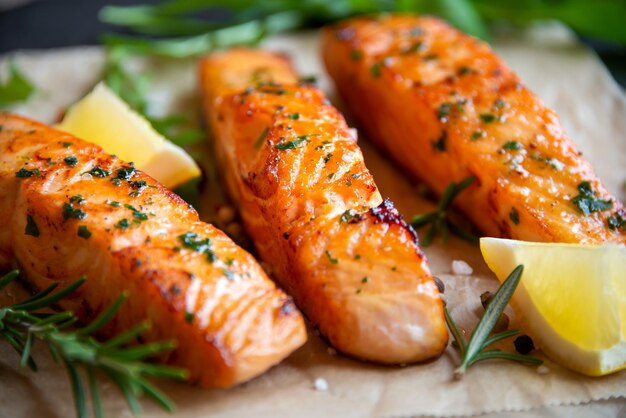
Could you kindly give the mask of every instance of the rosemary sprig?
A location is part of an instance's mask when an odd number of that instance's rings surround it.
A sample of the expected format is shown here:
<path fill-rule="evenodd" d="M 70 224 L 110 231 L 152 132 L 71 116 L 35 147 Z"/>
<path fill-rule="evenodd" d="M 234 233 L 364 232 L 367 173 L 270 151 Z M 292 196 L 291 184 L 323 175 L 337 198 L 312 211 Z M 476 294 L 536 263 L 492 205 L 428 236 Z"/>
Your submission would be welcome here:
<path fill-rule="evenodd" d="M 0 308 L 0 336 L 12 346 L 20 356 L 20 363 L 23 367 L 27 366 L 36 372 L 37 366 L 32 356 L 32 348 L 35 340 L 39 340 L 47 346 L 53 358 L 66 367 L 73 391 L 77 417 L 88 418 L 87 393 L 91 394 L 93 412 L 95 417 L 104 417 L 96 375 L 96 371 L 109 377 L 125 397 L 132 413 L 136 415 L 142 413 L 138 398 L 145 394 L 169 412 L 175 408 L 171 400 L 147 380 L 148 377 L 166 378 L 179 380 L 187 378 L 187 371 L 179 368 L 147 363 L 146 359 L 175 348 L 175 341 L 156 342 L 126 346 L 151 326 L 148 322 L 143 322 L 132 329 L 103 342 L 98 341 L 91 335 L 99 330 L 112 318 L 126 298 L 127 294 L 122 294 L 116 301 L 89 324 L 82 329 L 66 330 L 78 320 L 73 313 L 68 311 L 48 314 L 37 313 L 39 309 L 51 307 L 73 292 L 84 283 L 86 279 L 82 278 L 63 289 L 55 292 L 56 283 L 26 300 L 12 305 Z M 0 278 L 0 290 L 18 277 L 19 272 L 15 270 Z"/>
<path fill-rule="evenodd" d="M 500 359 L 509 360 L 531 365 L 539 365 L 544 362 L 537 357 L 508 352 L 497 349 L 487 349 L 494 343 L 518 334 L 520 330 L 508 330 L 491 335 L 492 331 L 510 300 L 521 278 L 523 271 L 523 266 L 519 264 L 511 273 L 498 289 L 486 309 L 485 313 L 472 333 L 468 343 L 463 337 L 444 304 L 445 319 L 461 356 L 461 362 L 454 374 L 455 379 L 461 379 L 471 365 L 481 361 L 492 359 Z"/>
<path fill-rule="evenodd" d="M 280 0 L 262 2 L 251 0 L 233 0 L 226 2 L 215 0 L 171 0 L 154 5 L 118 6 L 106 6 L 98 13 L 101 21 L 130 29 L 140 35 L 136 37 L 110 36 L 104 39 L 106 43 L 126 47 L 136 53 L 153 54 L 175 57 L 188 57 L 206 53 L 216 48 L 236 44 L 248 44 L 257 42 L 269 34 L 310 27 L 317 27 L 353 16 L 392 12 L 407 12 L 438 15 L 469 34 L 485 39 L 489 36 L 489 24 L 493 22 L 506 22 L 516 25 L 525 25 L 544 20 L 560 20 L 582 34 L 626 45 L 626 34 L 623 30 L 623 0 L 607 0 L 599 3 L 580 0 L 382 0 Z"/>
<path fill-rule="evenodd" d="M 478 238 L 469 232 L 453 223 L 450 217 L 450 207 L 455 198 L 464 190 L 474 183 L 476 177 L 470 176 L 459 182 L 460 183 L 451 182 L 444 191 L 435 211 L 423 214 L 415 215 L 411 222 L 411 226 L 417 230 L 425 226 L 431 224 L 429 228 L 421 242 L 421 245 L 426 246 L 430 245 L 437 234 L 441 234 L 444 242 L 447 243 L 448 231 L 471 243 L 478 243 Z"/>

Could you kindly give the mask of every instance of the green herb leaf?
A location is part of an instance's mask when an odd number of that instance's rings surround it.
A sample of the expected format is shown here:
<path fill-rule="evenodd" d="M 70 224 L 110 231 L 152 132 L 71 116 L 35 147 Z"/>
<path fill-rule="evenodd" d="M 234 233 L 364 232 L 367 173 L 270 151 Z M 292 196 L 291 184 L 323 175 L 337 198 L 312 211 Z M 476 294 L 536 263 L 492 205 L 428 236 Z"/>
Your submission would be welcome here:
<path fill-rule="evenodd" d="M 523 266 L 519 264 L 511 273 L 494 294 L 482 317 L 472 333 L 467 343 L 444 305 L 444 311 L 446 322 L 460 351 L 461 357 L 461 362 L 455 373 L 455 378 L 460 379 L 471 365 L 480 361 L 497 358 L 510 360 L 535 365 L 541 364 L 542 360 L 532 356 L 515 354 L 495 349 L 485 350 L 493 343 L 517 334 L 518 330 L 509 330 L 490 336 L 494 328 L 509 302 L 522 276 Z"/>
<path fill-rule="evenodd" d="M 78 163 L 78 159 L 74 156 L 67 156 L 69 157 L 65 157 L 64 160 L 65 164 L 71 167 L 75 167 L 77 164 Z"/>
<path fill-rule="evenodd" d="M 91 233 L 86 225 L 80 225 L 78 226 L 77 235 L 80 237 L 85 239 L 89 239 L 91 237 L 92 233 Z"/>
<path fill-rule="evenodd" d="M 4 83 L 0 83 L 0 107 L 4 107 L 26 101 L 35 90 L 32 84 L 21 72 L 13 60 L 9 61 L 9 77 Z"/>
<path fill-rule="evenodd" d="M 124 294 L 112 305 L 101 313 L 93 322 L 81 330 L 73 331 L 63 330 L 75 322 L 75 317 L 71 312 L 43 315 L 34 312 L 42 308 L 48 308 L 73 292 L 85 282 L 81 279 L 54 294 L 55 284 L 25 301 L 0 308 L 0 339 L 3 339 L 19 353 L 22 367 L 27 365 L 36 371 L 31 349 L 34 340 L 38 340 L 45 344 L 54 358 L 65 365 L 71 383 L 77 417 L 87 417 L 87 391 L 91 392 L 92 404 L 95 418 L 104 417 L 95 370 L 99 370 L 110 377 L 121 390 L 134 413 L 141 411 L 138 400 L 143 392 L 168 411 L 174 410 L 174 405 L 166 396 L 151 385 L 145 378 L 150 376 L 182 380 L 189 374 L 184 370 L 156 364 L 145 363 L 143 359 L 173 348 L 175 344 L 171 341 L 134 345 L 130 349 L 121 345 L 135 339 L 141 332 L 146 330 L 145 323 L 102 343 L 90 335 L 105 325 L 119 308 L 124 299 Z M 14 271 L 0 278 L 0 287 L 5 286 L 19 275 L 19 271 Z M 87 376 L 87 385 L 80 370 L 85 369 Z"/>
<path fill-rule="evenodd" d="M 183 234 L 178 237 L 184 248 L 187 248 L 199 253 L 203 253 L 206 254 L 207 258 L 210 262 L 214 262 L 217 258 L 213 252 L 211 245 L 211 241 L 209 238 L 201 239 L 197 233 L 191 231 Z"/>
<path fill-rule="evenodd" d="M 299 147 L 303 144 L 310 142 L 310 141 L 306 135 L 305 135 L 297 137 L 298 138 L 294 140 L 285 142 L 281 142 L 273 146 L 277 149 L 283 151 L 286 150 L 290 150 L 295 149 Z"/>
<path fill-rule="evenodd" d="M 451 182 L 445 190 L 441 197 L 436 210 L 432 212 L 423 214 L 415 215 L 411 222 L 411 226 L 417 230 L 427 225 L 431 225 L 421 241 L 422 246 L 429 246 L 437 233 L 442 235 L 444 243 L 446 243 L 448 231 L 450 231 L 461 238 L 469 242 L 474 243 L 478 243 L 478 238 L 453 223 L 450 217 L 450 208 L 454 199 L 462 192 L 470 186 L 476 181 L 476 177 L 470 176 L 458 183 Z"/>
<path fill-rule="evenodd" d="M 589 181 L 582 181 L 577 187 L 579 191 L 579 195 L 575 196 L 571 201 L 585 216 L 589 216 L 592 213 L 610 209 L 613 207 L 613 203 L 610 199 L 604 200 L 598 198 L 593 190 Z"/>

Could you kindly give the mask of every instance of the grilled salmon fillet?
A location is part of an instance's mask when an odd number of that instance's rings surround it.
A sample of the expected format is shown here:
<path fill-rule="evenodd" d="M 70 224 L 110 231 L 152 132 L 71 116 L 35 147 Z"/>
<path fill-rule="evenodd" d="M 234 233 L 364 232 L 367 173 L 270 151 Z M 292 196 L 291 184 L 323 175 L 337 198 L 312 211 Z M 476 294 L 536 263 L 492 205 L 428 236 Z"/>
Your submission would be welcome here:
<path fill-rule="evenodd" d="M 112 303 L 125 290 L 129 297 L 108 328 L 107 333 L 121 332 L 148 318 L 153 327 L 142 336 L 147 340 L 175 339 L 179 346 L 163 360 L 190 370 L 190 381 L 209 387 L 227 387 L 254 377 L 280 361 L 305 342 L 306 334 L 303 319 L 289 298 L 275 286 L 252 256 L 236 245 L 223 233 L 210 225 L 199 221 L 196 211 L 176 195 L 131 165 L 103 152 L 101 148 L 39 123 L 14 115 L 0 113 L 0 268 L 7 270 L 15 260 L 34 287 L 42 289 L 56 282 L 64 287 L 84 275 L 87 281 L 74 295 L 61 303 L 62 307 L 73 310 L 81 320 L 88 321 Z"/>
<path fill-rule="evenodd" d="M 626 242 L 626 213 L 621 203 L 606 190 L 564 132 L 555 114 L 521 83 L 519 77 L 483 42 L 461 33 L 439 19 L 406 15 L 390 15 L 377 18 L 354 18 L 324 29 L 322 45 L 325 64 L 347 106 L 367 135 L 413 177 L 426 183 L 440 195 L 450 182 L 473 176 L 479 181 L 457 198 L 456 203 L 486 235 L 531 241 L 585 243 Z"/>
<path fill-rule="evenodd" d="M 448 337 L 438 290 L 429 271 L 415 234 L 388 200 L 383 201 L 354 137 L 342 116 L 315 86 L 300 82 L 286 57 L 274 53 L 245 49 L 236 49 L 211 55 L 200 63 L 200 80 L 206 116 L 213 132 L 218 159 L 223 165 L 228 191 L 240 209 L 245 228 L 254 241 L 261 259 L 270 265 L 277 280 L 295 300 L 297 305 L 335 348 L 353 357 L 388 364 L 421 361 L 438 356 L 446 346 Z"/>

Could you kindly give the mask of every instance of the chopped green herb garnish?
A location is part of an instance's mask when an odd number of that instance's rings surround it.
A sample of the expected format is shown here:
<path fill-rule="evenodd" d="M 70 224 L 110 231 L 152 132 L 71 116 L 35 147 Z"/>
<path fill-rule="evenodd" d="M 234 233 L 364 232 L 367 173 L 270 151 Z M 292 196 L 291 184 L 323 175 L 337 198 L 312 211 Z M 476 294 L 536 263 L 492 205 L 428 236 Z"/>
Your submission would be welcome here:
<path fill-rule="evenodd" d="M 515 207 L 513 207 L 510 212 L 509 215 L 510 220 L 514 223 L 512 224 L 518 225 L 520 221 L 519 214 L 519 213 Z"/>
<path fill-rule="evenodd" d="M 123 218 L 114 225 L 116 228 L 121 229 L 126 229 L 130 227 L 130 223 L 127 218 Z"/>
<path fill-rule="evenodd" d="M 129 181 L 128 183 L 135 191 L 129 193 L 129 196 L 134 197 L 140 195 L 144 188 L 148 187 L 147 181 L 143 180 L 137 180 L 135 181 Z"/>
<path fill-rule="evenodd" d="M 35 237 L 39 237 L 40 233 L 37 225 L 31 215 L 27 215 L 27 223 L 25 229 L 25 234 L 28 235 Z"/>
<path fill-rule="evenodd" d="M 327 164 L 332 157 L 333 155 L 332 153 L 328 153 L 328 155 L 327 153 L 323 160 L 325 165 L 326 164 Z"/>
<path fill-rule="evenodd" d="M 86 225 L 80 225 L 78 226 L 77 235 L 80 237 L 85 239 L 89 239 L 91 237 L 92 233 L 91 233 Z"/>
<path fill-rule="evenodd" d="M 72 143 L 70 142 L 63 142 L 62 145 L 64 148 L 68 148 L 72 146 Z"/>
<path fill-rule="evenodd" d="M 479 115 L 480 119 L 485 123 L 491 123 L 497 120 L 498 118 L 497 116 L 492 114 L 487 113 L 483 113 Z"/>
<path fill-rule="evenodd" d="M 189 312 L 185 312 L 185 317 L 184 317 L 186 322 L 190 324 L 192 324 L 194 319 L 194 317 L 193 313 Z"/>
<path fill-rule="evenodd" d="M 361 281 L 361 282 L 365 284 L 366 283 L 367 283 L 369 279 L 368 278 L 367 276 L 366 276 L 362 278 Z"/>
<path fill-rule="evenodd" d="M 517 151 L 523 149 L 523 145 L 520 142 L 516 141 L 507 141 L 502 147 L 503 150 Z"/>
<path fill-rule="evenodd" d="M 266 127 L 262 132 L 257 140 L 254 145 L 255 150 L 256 149 L 259 149 L 265 141 L 267 137 L 269 132 L 269 128 Z"/>
<path fill-rule="evenodd" d="M 83 202 L 85 200 L 81 194 L 76 194 L 78 195 L 71 196 L 69 199 L 70 202 L 73 203 L 79 204 Z"/>
<path fill-rule="evenodd" d="M 469 74 L 473 72 L 473 71 L 470 67 L 466 66 L 461 66 L 463 67 L 460 67 L 457 73 L 460 76 L 468 75 Z"/>
<path fill-rule="evenodd" d="M 437 115 L 439 120 L 443 122 L 447 122 L 449 114 L 452 103 L 448 102 L 445 102 L 440 105 L 438 109 Z"/>
<path fill-rule="evenodd" d="M 39 177 L 40 177 L 40 173 L 38 169 L 36 168 L 32 170 L 29 170 L 25 168 L 21 168 L 20 170 L 15 173 L 15 176 L 19 178 L 26 178 L 34 176 Z"/>
<path fill-rule="evenodd" d="M 333 172 L 334 173 L 330 173 L 327 177 L 328 179 L 332 179 L 334 177 L 335 173 Z"/>
<path fill-rule="evenodd" d="M 352 220 L 355 216 L 355 215 L 351 209 L 347 209 L 341 216 L 340 219 L 340 223 L 348 222 Z"/>
<path fill-rule="evenodd" d="M 552 168 L 558 171 L 562 170 L 565 166 L 565 164 L 555 158 L 550 158 L 546 160 L 546 161 Z"/>
<path fill-rule="evenodd" d="M 378 63 L 374 63 L 370 68 L 370 71 L 371 75 L 375 78 L 379 78 L 381 75 L 381 69 L 383 64 L 380 62 L 376 62 Z"/>
<path fill-rule="evenodd" d="M 64 220 L 71 219 L 69 218 L 78 219 L 84 219 L 87 215 L 83 210 L 72 207 L 74 206 L 70 203 L 64 203 L 63 207 L 62 208 L 62 212 Z"/>
<path fill-rule="evenodd" d="M 577 187 L 580 193 L 571 200 L 584 215 L 587 216 L 595 212 L 606 210 L 612 208 L 613 204 L 612 200 L 602 200 L 597 197 L 592 189 L 589 181 L 582 181 Z"/>
<path fill-rule="evenodd" d="M 359 260 L 363 257 L 359 254 L 355 254 L 354 258 L 355 260 Z"/>
<path fill-rule="evenodd" d="M 506 103 L 501 99 L 497 99 L 496 101 L 495 99 L 494 106 L 498 109 L 503 109 Z"/>
<path fill-rule="evenodd" d="M 311 141 L 308 139 L 308 135 L 301 135 L 303 136 L 298 136 L 297 139 L 291 141 L 283 142 L 277 144 L 273 147 L 279 150 L 291 150 L 297 148 L 303 144 Z"/>
<path fill-rule="evenodd" d="M 350 52 L 350 59 L 354 61 L 360 61 L 362 58 L 362 52 L 358 50 L 354 49 L 353 48 Z"/>
<path fill-rule="evenodd" d="M 433 53 L 425 56 L 423 58 L 424 61 L 429 61 L 436 60 L 438 57 L 438 55 Z"/>
<path fill-rule="evenodd" d="M 136 172 L 134 167 L 130 166 L 132 167 L 125 167 L 117 169 L 116 172 L 115 179 L 126 180 L 128 180 L 132 178 Z"/>
<path fill-rule="evenodd" d="M 87 173 L 91 174 L 92 176 L 101 178 L 109 176 L 110 172 L 104 169 L 99 166 L 95 166 L 90 170 Z"/>
<path fill-rule="evenodd" d="M 447 131 L 443 130 L 441 135 L 436 141 L 432 141 L 431 143 L 433 148 L 433 150 L 440 152 L 445 152 L 447 148 Z"/>
<path fill-rule="evenodd" d="M 132 211 L 134 218 L 140 221 L 143 221 L 148 220 L 148 215 L 138 210 L 133 206 L 129 204 L 125 204 L 124 207 Z"/>
<path fill-rule="evenodd" d="M 338 264 L 338 259 L 334 258 L 328 249 L 327 251 L 326 249 L 325 253 L 328 259 L 331 264 Z"/>
<path fill-rule="evenodd" d="M 116 201 L 112 201 L 108 202 L 109 205 L 113 207 L 121 207 L 121 206 L 120 202 Z"/>
<path fill-rule="evenodd" d="M 295 113 L 288 115 L 288 118 L 292 120 L 298 120 L 300 118 L 300 114 L 298 113 Z"/>
<path fill-rule="evenodd" d="M 75 167 L 78 163 L 78 159 L 74 156 L 67 156 L 69 157 L 65 157 L 64 160 L 65 164 L 71 167 Z"/>
<path fill-rule="evenodd" d="M 617 213 L 613 216 L 610 216 L 607 220 L 607 224 L 610 230 L 625 229 L 626 229 L 626 218 L 619 213 Z"/>
<path fill-rule="evenodd" d="M 485 132 L 481 130 L 478 130 L 473 132 L 470 138 L 471 141 L 475 141 L 484 137 L 485 137 L 486 133 Z"/>
<path fill-rule="evenodd" d="M 192 250 L 199 253 L 204 253 L 207 257 L 210 262 L 213 262 L 217 259 L 211 248 L 211 240 L 208 238 L 200 239 L 197 233 L 190 231 L 178 236 L 179 239 L 184 247 Z"/>

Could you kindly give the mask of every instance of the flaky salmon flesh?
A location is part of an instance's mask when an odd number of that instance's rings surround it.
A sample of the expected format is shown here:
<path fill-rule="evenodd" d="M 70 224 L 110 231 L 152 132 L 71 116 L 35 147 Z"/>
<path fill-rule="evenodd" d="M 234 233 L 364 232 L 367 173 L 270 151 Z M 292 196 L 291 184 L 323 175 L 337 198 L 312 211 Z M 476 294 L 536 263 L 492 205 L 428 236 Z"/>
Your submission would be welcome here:
<path fill-rule="evenodd" d="M 367 169 L 355 138 L 342 116 L 314 85 L 298 82 L 297 75 L 286 58 L 274 53 L 248 49 L 236 49 L 208 56 L 200 64 L 200 82 L 206 119 L 213 133 L 217 159 L 221 162 L 228 190 L 240 210 L 245 228 L 253 240 L 261 259 L 268 264 L 277 280 L 311 321 L 337 350 L 354 357 L 381 363 L 404 363 L 427 360 L 437 356 L 446 348 L 448 337 L 443 316 L 442 302 L 415 234 L 388 200 L 383 201 L 372 176 Z"/>
<path fill-rule="evenodd" d="M 405 15 L 387 15 L 378 17 L 351 19 L 326 28 L 323 33 L 322 50 L 326 66 L 347 106 L 367 135 L 408 173 L 441 194 L 449 183 L 473 176 L 478 180 L 457 198 L 456 203 L 485 235 L 531 241 L 599 244 L 609 242 L 626 243 L 626 213 L 622 204 L 608 192 L 564 132 L 556 115 L 522 84 L 519 78 L 484 42 L 463 34 L 436 18 Z"/>
<path fill-rule="evenodd" d="M 303 319 L 289 298 L 273 284 L 253 257 L 235 244 L 224 234 L 210 225 L 199 221 L 196 211 L 176 195 L 131 165 L 103 152 L 101 148 L 39 123 L 9 114 L 0 114 L 0 269 L 8 269 L 16 262 L 34 287 L 42 289 L 56 282 L 63 287 L 86 275 L 86 282 L 75 294 L 61 302 L 62 307 L 73 310 L 80 319 L 88 322 L 126 291 L 128 298 L 105 332 L 118 333 L 148 319 L 153 325 L 142 337 L 149 341 L 175 339 L 179 346 L 162 360 L 190 370 L 190 381 L 209 387 L 227 387 L 254 377 L 280 361 L 305 342 L 306 334 Z"/>

